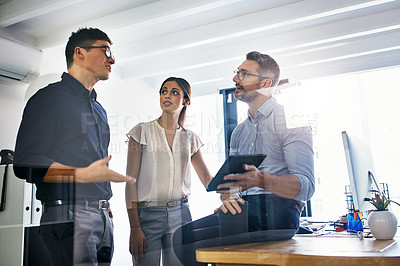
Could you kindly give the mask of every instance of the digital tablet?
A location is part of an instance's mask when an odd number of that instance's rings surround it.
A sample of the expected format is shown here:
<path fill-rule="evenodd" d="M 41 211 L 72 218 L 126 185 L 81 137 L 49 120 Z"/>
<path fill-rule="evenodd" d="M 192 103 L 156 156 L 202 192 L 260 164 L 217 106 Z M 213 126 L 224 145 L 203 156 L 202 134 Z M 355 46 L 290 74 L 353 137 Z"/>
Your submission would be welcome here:
<path fill-rule="evenodd" d="M 224 176 L 231 174 L 237 174 L 245 172 L 243 168 L 243 164 L 253 165 L 258 167 L 261 163 L 266 157 L 266 155 L 256 154 L 258 155 L 241 155 L 229 156 L 224 163 L 215 176 L 211 181 L 206 189 L 208 191 L 213 191 L 217 190 L 218 185 L 223 183 L 232 182 L 231 180 L 223 180 Z"/>

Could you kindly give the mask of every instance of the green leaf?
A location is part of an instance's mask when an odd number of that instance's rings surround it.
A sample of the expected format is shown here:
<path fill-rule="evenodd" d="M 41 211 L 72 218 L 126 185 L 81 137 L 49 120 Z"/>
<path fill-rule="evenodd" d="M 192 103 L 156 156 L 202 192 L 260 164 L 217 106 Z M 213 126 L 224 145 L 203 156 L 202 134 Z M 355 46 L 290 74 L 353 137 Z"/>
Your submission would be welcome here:
<path fill-rule="evenodd" d="M 380 211 L 387 210 L 387 207 L 391 200 L 388 200 L 385 196 L 385 195 L 380 196 L 380 194 L 376 193 L 375 194 L 375 198 L 371 199 L 370 202 L 376 209 Z"/>
<path fill-rule="evenodd" d="M 390 202 L 391 201 L 386 201 L 384 204 L 383 209 L 386 210 L 388 205 Z"/>

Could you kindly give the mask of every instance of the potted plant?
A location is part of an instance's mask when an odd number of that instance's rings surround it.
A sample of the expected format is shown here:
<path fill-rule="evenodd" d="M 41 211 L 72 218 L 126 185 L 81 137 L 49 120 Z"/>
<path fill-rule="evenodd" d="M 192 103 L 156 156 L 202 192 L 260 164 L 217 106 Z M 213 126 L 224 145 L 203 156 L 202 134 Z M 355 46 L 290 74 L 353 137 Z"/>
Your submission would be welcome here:
<path fill-rule="evenodd" d="M 376 239 L 381 240 L 386 240 L 393 239 L 396 233 L 397 229 L 397 218 L 392 212 L 388 210 L 388 206 L 390 202 L 392 202 L 400 206 L 399 204 L 393 201 L 388 199 L 382 194 L 375 193 L 375 197 L 370 202 L 376 209 L 371 212 L 368 217 L 368 225 L 371 232 Z"/>

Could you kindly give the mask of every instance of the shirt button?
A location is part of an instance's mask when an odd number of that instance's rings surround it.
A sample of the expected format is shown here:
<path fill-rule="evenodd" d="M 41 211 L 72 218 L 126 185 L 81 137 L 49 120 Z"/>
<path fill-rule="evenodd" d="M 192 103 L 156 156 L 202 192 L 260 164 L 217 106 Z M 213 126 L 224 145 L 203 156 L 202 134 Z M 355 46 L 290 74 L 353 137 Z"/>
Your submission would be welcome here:
<path fill-rule="evenodd" d="M 254 146 L 254 143 L 251 143 L 251 146 Z"/>
<path fill-rule="evenodd" d="M 257 124 L 254 124 L 254 127 L 257 127 Z"/>

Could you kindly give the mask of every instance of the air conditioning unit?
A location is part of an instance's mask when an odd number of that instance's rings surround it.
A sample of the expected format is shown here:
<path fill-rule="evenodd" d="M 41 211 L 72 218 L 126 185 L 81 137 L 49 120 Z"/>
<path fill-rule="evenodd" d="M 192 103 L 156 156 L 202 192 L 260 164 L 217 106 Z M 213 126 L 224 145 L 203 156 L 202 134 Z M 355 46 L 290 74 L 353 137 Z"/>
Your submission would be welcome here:
<path fill-rule="evenodd" d="M 39 70 L 43 54 L 42 50 L 21 42 L 16 41 L 2 36 L 0 36 L 0 81 L 8 83 L 22 82 L 29 83 L 40 75 Z"/>

